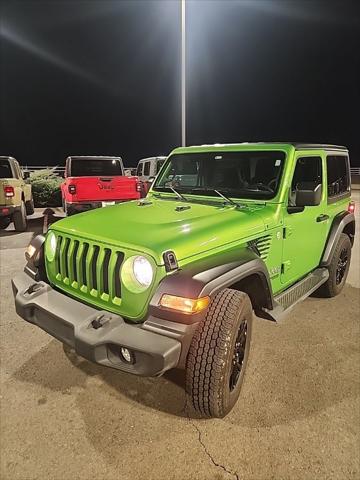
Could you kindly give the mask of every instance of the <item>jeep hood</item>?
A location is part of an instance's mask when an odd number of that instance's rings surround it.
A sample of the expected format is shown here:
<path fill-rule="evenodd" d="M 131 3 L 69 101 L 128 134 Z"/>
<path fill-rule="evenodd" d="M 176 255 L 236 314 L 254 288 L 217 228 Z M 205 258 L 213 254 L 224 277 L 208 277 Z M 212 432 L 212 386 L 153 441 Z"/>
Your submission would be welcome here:
<path fill-rule="evenodd" d="M 51 228 L 57 231 L 87 239 L 126 248 L 138 252 L 146 253 L 152 256 L 158 265 L 163 264 L 162 253 L 167 250 L 174 251 L 179 261 L 191 256 L 228 244 L 264 231 L 264 223 L 261 213 L 265 206 L 254 206 L 242 209 L 226 206 L 221 203 L 217 204 L 190 203 L 173 200 L 157 199 L 152 199 L 151 203 L 134 201 L 98 209 L 68 217 L 55 223 Z"/>

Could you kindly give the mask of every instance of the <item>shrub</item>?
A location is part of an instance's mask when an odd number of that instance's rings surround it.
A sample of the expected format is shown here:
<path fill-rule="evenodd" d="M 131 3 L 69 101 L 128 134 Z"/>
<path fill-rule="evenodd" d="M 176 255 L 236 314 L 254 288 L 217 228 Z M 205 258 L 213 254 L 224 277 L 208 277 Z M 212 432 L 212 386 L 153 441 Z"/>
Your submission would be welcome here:
<path fill-rule="evenodd" d="M 52 168 L 31 172 L 29 182 L 31 182 L 34 201 L 36 207 L 54 207 L 61 206 L 61 198 L 60 185 L 63 179 L 56 174 Z"/>

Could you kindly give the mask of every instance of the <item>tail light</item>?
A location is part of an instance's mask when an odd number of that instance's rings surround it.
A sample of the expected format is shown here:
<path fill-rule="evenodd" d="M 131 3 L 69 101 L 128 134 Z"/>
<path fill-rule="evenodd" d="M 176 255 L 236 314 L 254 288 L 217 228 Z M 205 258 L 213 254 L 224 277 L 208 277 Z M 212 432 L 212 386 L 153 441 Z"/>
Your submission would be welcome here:
<path fill-rule="evenodd" d="M 348 209 L 347 209 L 349 213 L 354 213 L 355 211 L 355 203 L 356 202 L 352 201 L 350 203 L 349 201 Z"/>
<path fill-rule="evenodd" d="M 142 187 L 140 182 L 137 182 L 136 185 L 136 190 L 137 192 L 141 192 L 142 191 Z"/>
<path fill-rule="evenodd" d="M 72 184 L 71 183 L 68 187 L 68 192 L 71 194 L 76 194 L 76 185 Z"/>
<path fill-rule="evenodd" d="M 4 190 L 5 196 L 6 198 L 10 198 L 14 197 L 15 193 L 14 191 L 14 187 L 12 186 L 4 186 Z"/>

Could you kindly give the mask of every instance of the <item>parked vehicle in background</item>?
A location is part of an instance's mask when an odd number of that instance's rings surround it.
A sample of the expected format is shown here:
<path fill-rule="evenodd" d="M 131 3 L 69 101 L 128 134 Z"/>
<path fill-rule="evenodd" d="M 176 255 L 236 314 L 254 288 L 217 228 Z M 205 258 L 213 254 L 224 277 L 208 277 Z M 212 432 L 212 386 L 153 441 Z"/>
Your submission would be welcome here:
<path fill-rule="evenodd" d="M 23 173 L 16 158 L 5 156 L 0 156 L 0 229 L 6 229 L 13 220 L 16 231 L 25 231 L 27 226 L 27 215 L 32 215 L 34 212 L 34 205 L 31 188 L 31 185 L 26 183 Z"/>
<path fill-rule="evenodd" d="M 136 174 L 137 168 L 135 167 L 126 167 L 128 168 L 124 168 L 125 177 L 126 176 L 136 176 Z"/>
<path fill-rule="evenodd" d="M 139 199 L 141 192 L 141 185 L 137 177 L 128 177 L 124 175 L 124 169 L 121 157 L 95 156 L 72 156 L 67 158 L 65 170 L 65 181 L 61 184 L 62 200 L 64 211 L 68 215 L 100 207 L 104 207 L 125 201 Z"/>
<path fill-rule="evenodd" d="M 334 297 L 342 291 L 348 274 L 355 232 L 354 204 L 351 199 L 348 151 L 345 147 L 317 144 L 263 143 L 247 144 L 213 145 L 178 148 L 171 153 L 145 200 L 110 207 L 103 212 L 95 211 L 75 219 L 67 218 L 54 223 L 45 237 L 35 237 L 28 248 L 26 269 L 12 280 L 17 314 L 76 350 L 79 355 L 102 365 L 139 375 L 157 376 L 174 367 L 186 369 L 186 390 L 196 410 L 203 416 L 223 417 L 230 411 L 239 397 L 250 348 L 254 311 L 258 317 L 275 322 L 315 291 L 317 296 Z M 277 331 L 275 327 L 270 341 L 276 342 Z"/>
<path fill-rule="evenodd" d="M 146 195 L 151 185 L 152 180 L 154 179 L 160 170 L 165 161 L 167 157 L 163 156 L 159 156 L 155 157 L 151 157 L 145 158 L 140 160 L 137 167 L 136 174 L 142 183 L 143 187 L 143 196 L 147 196 Z"/>

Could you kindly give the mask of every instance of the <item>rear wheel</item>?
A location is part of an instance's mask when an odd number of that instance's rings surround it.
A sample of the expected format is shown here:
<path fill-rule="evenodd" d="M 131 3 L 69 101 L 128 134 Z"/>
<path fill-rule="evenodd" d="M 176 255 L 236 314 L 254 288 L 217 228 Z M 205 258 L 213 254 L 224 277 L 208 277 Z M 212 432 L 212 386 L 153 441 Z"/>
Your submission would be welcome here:
<path fill-rule="evenodd" d="M 11 221 L 10 217 L 0 217 L 0 230 L 2 229 L 6 229 L 8 227 L 11 222 Z"/>
<path fill-rule="evenodd" d="M 349 236 L 343 233 L 340 236 L 337 244 L 329 268 L 328 266 L 329 273 L 329 277 L 326 283 L 321 286 L 316 293 L 319 297 L 333 297 L 339 294 L 345 285 L 350 265 L 351 255 L 351 242 Z"/>
<path fill-rule="evenodd" d="M 239 397 L 249 352 L 252 327 L 252 306 L 249 298 L 245 293 L 227 288 L 220 292 L 211 302 L 205 319 L 199 326 L 193 338 L 189 351 L 186 368 L 186 389 L 192 401 L 194 407 L 201 415 L 213 417 L 224 417 L 233 407 Z"/>
<path fill-rule="evenodd" d="M 19 210 L 18 210 L 14 213 L 13 218 L 15 229 L 17 231 L 21 232 L 26 230 L 27 226 L 26 209 L 24 201 L 21 201 L 21 205 Z"/>

